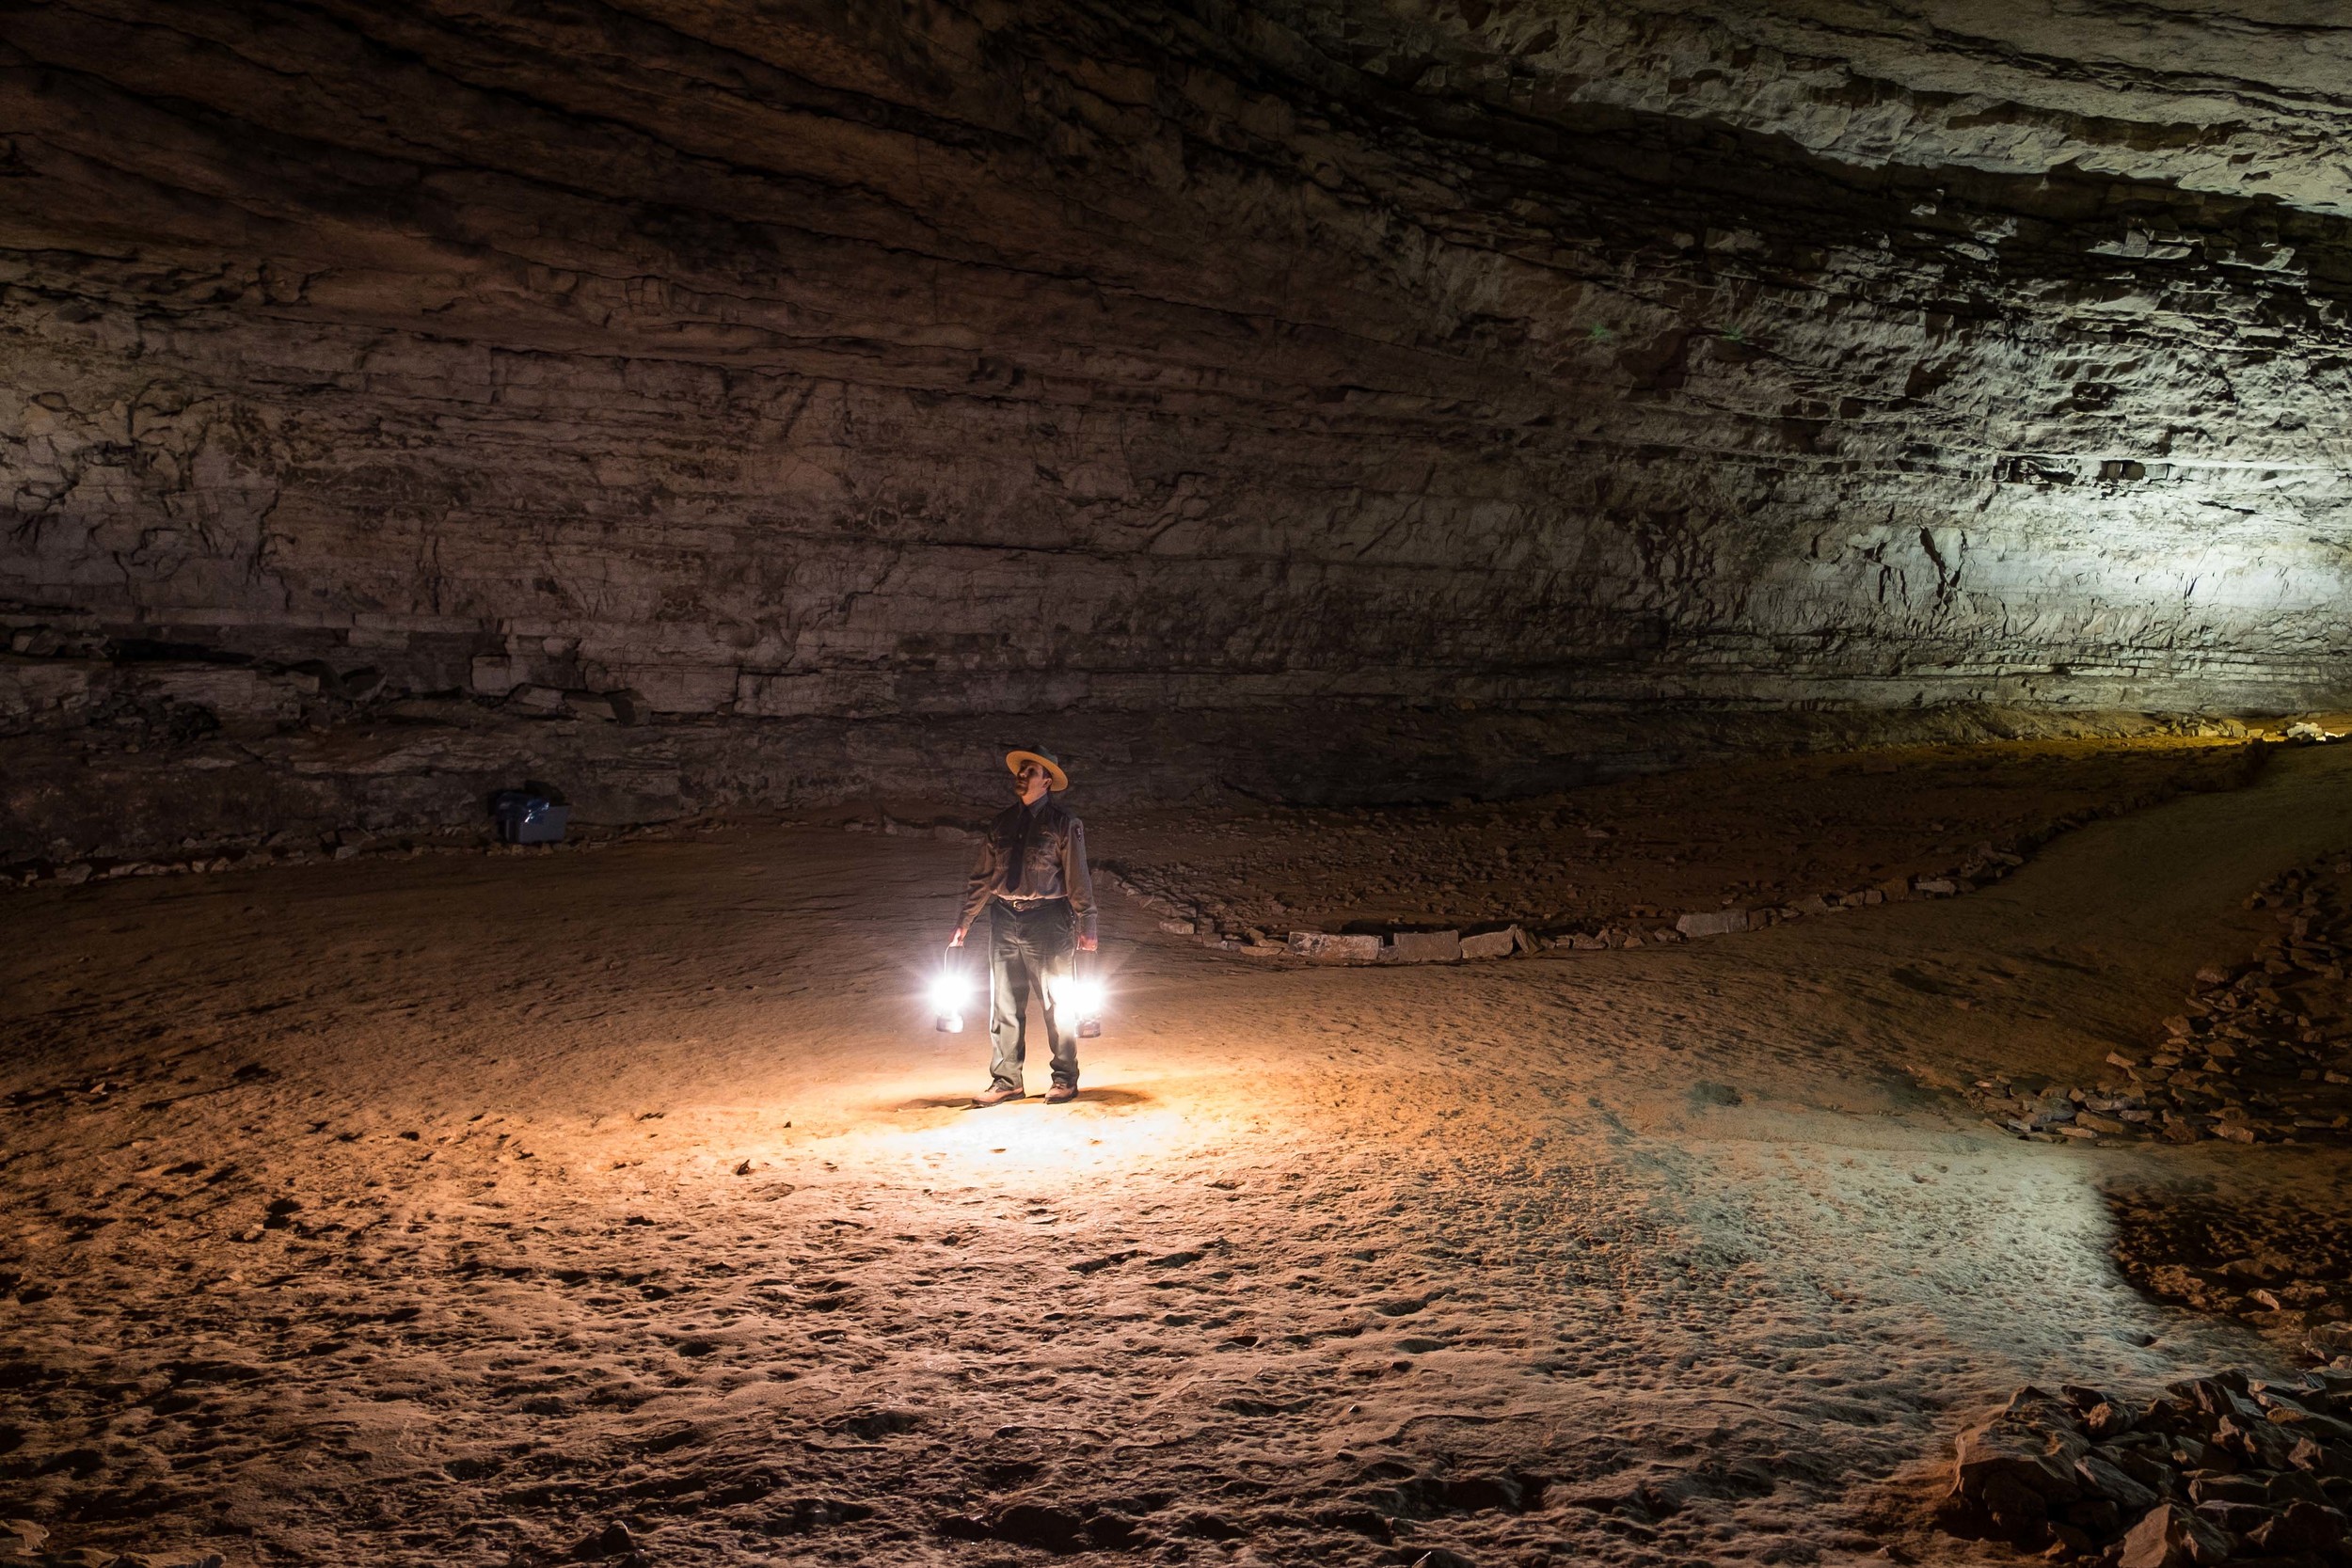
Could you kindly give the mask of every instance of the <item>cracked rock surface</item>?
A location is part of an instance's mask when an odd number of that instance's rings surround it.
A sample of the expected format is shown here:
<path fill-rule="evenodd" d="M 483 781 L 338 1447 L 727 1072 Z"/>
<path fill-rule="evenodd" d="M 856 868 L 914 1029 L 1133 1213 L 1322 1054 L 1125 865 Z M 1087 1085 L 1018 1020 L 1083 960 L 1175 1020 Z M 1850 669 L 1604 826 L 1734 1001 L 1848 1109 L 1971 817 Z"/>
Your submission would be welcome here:
<path fill-rule="evenodd" d="M 2266 0 L 2168 5 L 1565 0 L 1553 5 L 938 6 L 908 17 L 824 5 L 754 14 L 681 0 L 538 7 L 51 0 L 12 9 L 0 46 L 0 611 L 26 632 L 61 625 L 380 677 L 389 691 L 625 693 L 646 711 L 737 721 L 1470 699 L 2312 706 L 2343 690 L 2347 231 L 2338 161 L 2352 31 L 2326 8 Z"/>

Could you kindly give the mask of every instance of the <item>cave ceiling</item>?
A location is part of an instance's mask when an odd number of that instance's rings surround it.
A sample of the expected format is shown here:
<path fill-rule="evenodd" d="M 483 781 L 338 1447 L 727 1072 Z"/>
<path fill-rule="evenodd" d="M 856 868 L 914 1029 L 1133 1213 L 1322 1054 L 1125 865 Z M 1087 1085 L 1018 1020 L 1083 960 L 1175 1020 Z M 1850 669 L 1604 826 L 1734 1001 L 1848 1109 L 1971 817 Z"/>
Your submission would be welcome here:
<path fill-rule="evenodd" d="M 1725 3 L 882 6 L 53 1 L 0 8 L 1 610 L 133 641 L 386 671 L 395 690 L 633 689 L 659 712 L 754 718 L 1378 702 L 2027 703 L 2288 709 L 2344 697 L 2352 30 L 2335 7 L 2292 0 Z"/>

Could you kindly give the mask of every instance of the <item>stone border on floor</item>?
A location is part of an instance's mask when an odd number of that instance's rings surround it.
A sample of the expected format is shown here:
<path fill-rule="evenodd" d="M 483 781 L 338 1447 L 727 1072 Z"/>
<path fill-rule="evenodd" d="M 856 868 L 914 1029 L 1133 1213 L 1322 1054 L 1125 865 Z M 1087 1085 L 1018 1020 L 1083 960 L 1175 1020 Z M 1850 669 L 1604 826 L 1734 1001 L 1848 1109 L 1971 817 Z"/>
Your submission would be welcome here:
<path fill-rule="evenodd" d="M 1963 872 L 1891 880 L 1852 892 L 1811 895 L 1786 906 L 1733 907 L 1683 912 L 1665 926 L 1662 915 L 1636 913 L 1584 928 L 1535 935 L 1519 923 L 1438 930 L 1396 927 L 1386 931 L 1328 933 L 1313 929 L 1293 929 L 1284 943 L 1237 942 L 1210 936 L 1206 944 L 1262 957 L 1281 954 L 1325 963 L 1359 966 L 1492 959 L 1550 952 L 1599 951 L 1682 943 L 1697 939 L 1758 930 L 1804 918 L 1909 899 L 1958 896 L 2025 863 L 2020 856 L 1985 847 Z M 1146 896 L 1123 879 L 1114 879 L 1122 891 L 1153 908 L 1173 908 L 1167 899 Z M 1172 934 L 1195 934 L 1198 921 L 1169 918 L 1160 924 Z"/>

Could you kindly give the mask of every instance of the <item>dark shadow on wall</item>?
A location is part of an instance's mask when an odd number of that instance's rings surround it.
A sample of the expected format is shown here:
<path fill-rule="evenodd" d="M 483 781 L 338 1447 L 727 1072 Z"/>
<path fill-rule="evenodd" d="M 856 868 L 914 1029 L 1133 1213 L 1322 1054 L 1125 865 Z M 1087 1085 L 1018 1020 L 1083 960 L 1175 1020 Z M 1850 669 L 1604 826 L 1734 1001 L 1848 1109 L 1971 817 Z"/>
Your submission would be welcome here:
<path fill-rule="evenodd" d="M 809 812 L 887 801 L 977 816 L 1003 800 L 1007 749 L 1041 744 L 1064 758 L 1089 804 L 1136 810 L 1187 804 L 1384 805 L 1520 799 L 1730 755 L 2042 736 L 2229 732 L 2232 722 L 2126 713 L 2067 714 L 1986 707 L 1782 713 L 1622 706 L 1482 711 L 1331 705 L 1314 710 L 983 716 L 930 720 L 680 720 L 625 724 L 566 715 L 530 719 L 464 699 L 404 702 L 401 714 L 254 735 L 74 729 L 16 735 L 0 775 L 0 869 L 293 847 L 308 854 L 408 834 L 488 837 L 490 793 L 539 778 L 564 793 L 575 830 L 593 832 L 752 812 Z"/>

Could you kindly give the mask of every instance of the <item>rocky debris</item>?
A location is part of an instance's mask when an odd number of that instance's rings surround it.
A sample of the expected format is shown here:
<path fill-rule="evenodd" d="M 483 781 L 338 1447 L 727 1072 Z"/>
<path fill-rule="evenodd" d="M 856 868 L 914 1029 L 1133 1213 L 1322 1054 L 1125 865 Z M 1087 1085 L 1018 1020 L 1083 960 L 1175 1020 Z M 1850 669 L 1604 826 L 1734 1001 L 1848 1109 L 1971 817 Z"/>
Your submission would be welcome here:
<path fill-rule="evenodd" d="M 1676 921 L 1676 930 L 1686 937 L 1707 937 L 1745 931 L 1750 928 L 1749 912 L 1744 909 L 1725 909 L 1713 911 L 1695 911 L 1684 914 Z"/>
<path fill-rule="evenodd" d="M 1555 950 L 1596 951 L 1674 944 L 1687 940 L 1681 932 L 1671 927 L 1632 924 L 1602 924 L 1593 928 L 1552 935 L 1545 939 L 1545 946 Z M 1650 918 L 1637 912 L 1633 919 Z"/>
<path fill-rule="evenodd" d="M 2137 1288 L 2158 1299 L 2202 1312 L 2230 1316 L 2292 1352 L 2322 1364 L 2352 1353 L 2352 1251 L 2344 1246 L 2341 1216 L 2311 1206 L 2291 1193 L 2265 1193 L 2259 1202 L 2230 1198 L 2186 1185 L 2112 1188 L 2106 1195 L 2114 1228 L 2113 1254 L 2122 1272 Z"/>
<path fill-rule="evenodd" d="M 1459 960 L 1464 956 L 1459 932 L 1448 930 L 1428 932 L 1397 931 L 1388 946 L 1392 962 L 1406 963 L 1448 962 Z"/>
<path fill-rule="evenodd" d="M 1375 933 L 1354 934 L 1328 934 L 1306 931 L 1293 931 L 1289 939 L 1290 950 L 1296 955 L 1324 961 L 1358 964 L 1376 963 L 1380 960 L 1383 944 L 1381 937 Z"/>
<path fill-rule="evenodd" d="M 1175 934 L 1193 934 L 1200 929 L 1203 915 L 1198 905 L 1177 894 L 1163 874 L 1155 869 L 1136 869 L 1120 863 L 1097 859 L 1091 868 L 1098 881 L 1104 882 L 1161 916 L 1161 927 Z"/>
<path fill-rule="evenodd" d="M 2347 958 L 2352 957 L 2352 850 L 2330 854 L 2270 879 L 2247 899 L 2249 909 L 2271 911 L 2281 929 L 2243 962 L 2201 968 L 2182 1011 L 2163 1021 L 2164 1039 L 2141 1050 L 2110 1052 L 2106 1064 L 2114 1070 L 2087 1085 L 2062 1085 L 2034 1075 L 1979 1080 L 1970 1097 L 1994 1125 L 2018 1136 L 2093 1142 L 2154 1137 L 2185 1144 L 2210 1139 L 2240 1143 L 2352 1142 L 2352 981 L 2347 981 Z"/>
<path fill-rule="evenodd" d="M 2092 1560 L 2112 1568 L 2186 1568 L 2257 1557 L 2340 1560 L 2346 1552 L 2352 1479 L 2352 1360 L 2295 1378 L 2266 1383 L 2234 1371 L 2176 1383 L 2153 1399 L 2133 1400 L 2090 1386 L 2066 1386 L 2056 1397 L 2031 1386 L 2019 1389 L 2001 1412 L 1959 1438 L 1950 1491 L 1937 1512 L 1938 1526 L 1954 1535 L 2000 1539 L 2059 1560 Z"/>
<path fill-rule="evenodd" d="M 987 821 L 967 816 L 936 816 L 920 819 L 900 816 L 884 810 L 870 816 L 859 815 L 841 823 L 843 831 L 850 832 L 878 832 L 884 836 L 925 838 L 952 843 L 975 843 L 986 833 Z"/>
<path fill-rule="evenodd" d="M 2287 725 L 2281 736 L 2289 742 L 2322 744 L 2343 737 L 2344 732 L 2329 732 L 2322 726 L 2310 721 L 2297 721 Z"/>
<path fill-rule="evenodd" d="M 2165 1502 L 2150 1509 L 2123 1538 L 2117 1559 L 2117 1568 L 2185 1568 L 2225 1561 L 2232 1553 L 2232 1541 L 2217 1528 L 2175 1502 Z"/>
<path fill-rule="evenodd" d="M 1501 930 L 1464 935 L 1460 940 L 1462 955 L 1465 959 L 1494 959 L 1535 951 L 1535 944 L 1524 930 L 1515 925 Z"/>

